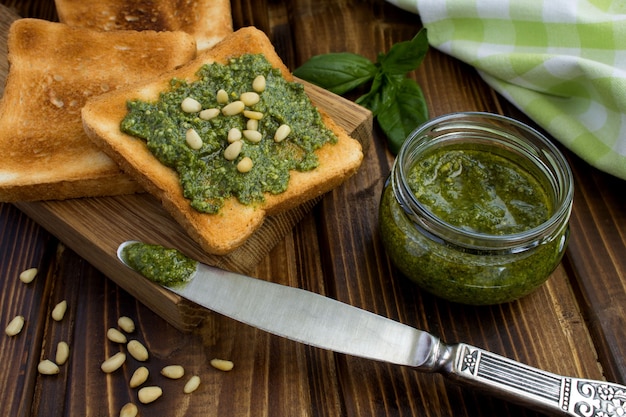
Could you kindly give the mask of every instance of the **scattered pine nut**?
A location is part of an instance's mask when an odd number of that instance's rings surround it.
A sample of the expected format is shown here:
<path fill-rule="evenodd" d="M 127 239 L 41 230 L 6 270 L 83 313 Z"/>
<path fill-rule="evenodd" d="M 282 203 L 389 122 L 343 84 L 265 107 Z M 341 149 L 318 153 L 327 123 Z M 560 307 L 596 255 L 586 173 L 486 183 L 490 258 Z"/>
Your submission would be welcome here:
<path fill-rule="evenodd" d="M 127 348 L 130 355 L 137 360 L 142 362 L 147 360 L 149 356 L 148 352 L 146 348 L 142 343 L 137 340 L 130 340 L 127 345 Z"/>
<path fill-rule="evenodd" d="M 125 316 L 123 316 L 118 319 L 118 325 L 124 332 L 128 333 L 132 333 L 135 329 L 135 325 L 134 321 L 130 318 Z"/>
<path fill-rule="evenodd" d="M 238 171 L 242 173 L 246 173 L 252 170 L 254 164 L 251 158 L 246 156 L 240 160 L 236 167 Z"/>
<path fill-rule="evenodd" d="M 161 371 L 161 375 L 171 379 L 179 379 L 183 377 L 185 373 L 184 369 L 182 366 L 178 365 L 168 365 L 170 366 L 165 366 Z"/>
<path fill-rule="evenodd" d="M 67 301 L 63 300 L 56 305 L 52 311 L 51 315 L 54 320 L 56 321 L 60 321 L 63 319 L 67 309 Z"/>
<path fill-rule="evenodd" d="M 188 380 L 183 389 L 184 393 L 189 394 L 195 391 L 199 386 L 201 381 L 199 377 L 200 376 L 194 375 Z"/>
<path fill-rule="evenodd" d="M 37 368 L 39 373 L 45 375 L 51 375 L 58 374 L 60 371 L 59 367 L 55 363 L 48 359 L 44 359 L 46 360 L 43 360 L 39 363 Z"/>
<path fill-rule="evenodd" d="M 215 358 L 210 361 L 210 364 L 215 368 L 222 371 L 229 371 L 233 369 L 234 365 L 232 361 L 220 359 Z"/>
<path fill-rule="evenodd" d="M 252 87 L 255 92 L 260 93 L 264 91 L 266 86 L 266 80 L 264 76 L 263 75 L 259 75 L 253 80 Z"/>
<path fill-rule="evenodd" d="M 262 139 L 262 135 L 259 131 L 255 130 L 244 130 L 242 133 L 245 138 L 254 143 L 259 143 Z"/>
<path fill-rule="evenodd" d="M 37 274 L 38 270 L 37 268 L 29 268 L 20 273 L 19 278 L 22 282 L 27 284 L 33 281 Z"/>
<path fill-rule="evenodd" d="M 181 105 L 181 109 L 186 113 L 194 113 L 198 112 L 202 110 L 202 106 L 200 102 L 199 102 L 193 98 L 189 97 L 187 97 L 182 101 Z"/>
<path fill-rule="evenodd" d="M 122 332 L 115 328 L 109 328 L 107 332 L 107 338 L 111 341 L 117 343 L 124 344 L 122 343 L 127 343 L 127 338 Z"/>
<path fill-rule="evenodd" d="M 254 130 L 254 131 L 258 130 L 259 121 L 255 119 L 249 119 L 246 124 L 246 129 L 249 130 Z"/>
<path fill-rule="evenodd" d="M 55 359 L 56 364 L 60 366 L 65 364 L 69 358 L 69 345 L 64 341 L 60 341 L 57 345 L 57 347 Z"/>
<path fill-rule="evenodd" d="M 106 373 L 111 373 L 118 369 L 122 366 L 126 359 L 126 355 L 122 352 L 118 352 L 109 358 L 104 361 L 101 365 L 101 370 Z"/>
<path fill-rule="evenodd" d="M 143 384 L 148 379 L 149 375 L 149 370 L 145 367 L 142 366 L 135 370 L 129 382 L 129 386 L 132 388 L 135 388 Z"/>
<path fill-rule="evenodd" d="M 19 315 L 15 317 L 14 317 L 5 328 L 5 332 L 8 336 L 12 337 L 17 335 L 22 331 L 25 321 L 25 320 L 24 316 Z"/>
<path fill-rule="evenodd" d="M 224 151 L 223 155 L 226 160 L 232 161 L 236 159 L 239 155 L 241 152 L 243 145 L 242 141 L 238 140 L 230 144 Z"/>
<path fill-rule="evenodd" d="M 229 130 L 227 138 L 228 142 L 231 143 L 238 141 L 242 138 L 242 135 L 241 131 L 237 128 L 233 128 Z"/>
<path fill-rule="evenodd" d="M 263 117 L 263 113 L 261 112 L 249 110 L 244 110 L 246 111 L 243 111 L 244 116 L 249 119 L 261 120 Z"/>
<path fill-rule="evenodd" d="M 138 409 L 136 405 L 132 403 L 127 403 L 121 408 L 120 412 L 119 417 L 136 417 L 138 414 Z"/>
<path fill-rule="evenodd" d="M 190 148 L 194 150 L 198 150 L 202 148 L 203 144 L 202 138 L 200 136 L 195 129 L 191 128 L 186 131 L 185 139 L 187 144 Z"/>
<path fill-rule="evenodd" d="M 138 392 L 138 398 L 141 403 L 145 404 L 150 403 L 161 397 L 162 393 L 162 389 L 157 386 L 150 386 L 141 388 Z"/>
<path fill-rule="evenodd" d="M 289 125 L 285 124 L 283 124 L 279 126 L 279 127 L 276 131 L 274 137 L 274 141 L 276 142 L 280 142 L 287 138 L 287 136 L 291 133 L 291 129 Z"/>
<path fill-rule="evenodd" d="M 220 114 L 220 110 L 216 108 L 211 108 L 203 110 L 199 113 L 199 117 L 204 120 L 210 120 L 216 117 Z"/>
<path fill-rule="evenodd" d="M 219 104 L 224 104 L 228 103 L 229 99 L 228 93 L 225 90 L 221 89 L 217 92 L 216 97 L 216 99 Z"/>
<path fill-rule="evenodd" d="M 256 92 L 245 92 L 240 95 L 240 100 L 247 106 L 252 106 L 260 101 L 260 97 L 258 93 Z"/>
<path fill-rule="evenodd" d="M 226 105 L 222 108 L 222 114 L 226 116 L 233 116 L 239 114 L 244 111 L 245 105 L 242 101 L 238 100 L 230 103 Z"/>

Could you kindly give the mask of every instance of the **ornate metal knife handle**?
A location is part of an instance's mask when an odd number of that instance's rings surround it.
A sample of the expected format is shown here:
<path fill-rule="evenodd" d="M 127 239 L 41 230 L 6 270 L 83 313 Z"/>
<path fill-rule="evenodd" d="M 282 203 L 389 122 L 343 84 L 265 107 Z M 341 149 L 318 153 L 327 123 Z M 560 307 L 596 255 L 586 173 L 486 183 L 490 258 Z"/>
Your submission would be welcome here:
<path fill-rule="evenodd" d="M 439 356 L 438 371 L 459 383 L 471 386 L 499 397 L 549 414 L 582 417 L 601 417 L 624 416 L 626 409 L 626 387 L 615 383 L 566 377 L 543 371 L 466 344 L 443 345 Z"/>

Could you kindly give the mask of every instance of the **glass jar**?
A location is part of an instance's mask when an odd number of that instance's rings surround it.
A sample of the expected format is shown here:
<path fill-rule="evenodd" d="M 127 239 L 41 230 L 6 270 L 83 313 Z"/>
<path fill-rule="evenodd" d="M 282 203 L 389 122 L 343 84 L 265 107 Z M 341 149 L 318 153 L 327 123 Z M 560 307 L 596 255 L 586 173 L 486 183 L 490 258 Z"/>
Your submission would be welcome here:
<path fill-rule="evenodd" d="M 381 239 L 388 255 L 400 272 L 426 290 L 449 301 L 476 305 L 497 304 L 515 300 L 531 292 L 544 283 L 560 262 L 567 245 L 569 233 L 569 220 L 573 197 L 573 180 L 571 171 L 562 153 L 539 132 L 520 122 L 500 115 L 474 112 L 450 114 L 431 120 L 411 133 L 399 151 L 381 196 L 379 219 Z M 532 191 L 545 202 L 539 209 L 506 193 L 528 192 L 529 183 L 535 187 Z M 495 230 L 484 231 L 481 226 L 464 224 L 462 219 L 483 218 L 497 225 Z M 417 198 L 424 198 L 423 188 L 431 185 L 433 180 L 440 180 L 437 194 L 426 203 Z M 537 214 L 544 214 L 526 226 L 510 214 L 519 208 L 529 220 Z M 434 214 L 443 195 L 453 196 L 451 206 L 445 206 L 442 212 L 448 215 Z M 487 215 L 477 208 L 487 207 L 497 213 L 504 213 L 502 219 L 494 220 L 491 211 Z M 470 165 L 466 156 L 455 159 L 451 155 L 474 155 L 483 159 Z M 495 171 L 508 173 L 503 177 L 499 174 L 489 183 L 487 172 Z M 441 170 L 448 159 L 454 161 L 446 165 L 448 176 L 444 177 Z M 438 167 L 439 179 L 428 170 L 434 166 Z M 511 209 L 502 202 L 510 197 Z M 450 184 L 461 187 L 450 190 L 445 189 Z M 483 196 L 491 196 L 487 202 L 479 201 Z M 515 225 L 516 229 L 501 225 Z"/>

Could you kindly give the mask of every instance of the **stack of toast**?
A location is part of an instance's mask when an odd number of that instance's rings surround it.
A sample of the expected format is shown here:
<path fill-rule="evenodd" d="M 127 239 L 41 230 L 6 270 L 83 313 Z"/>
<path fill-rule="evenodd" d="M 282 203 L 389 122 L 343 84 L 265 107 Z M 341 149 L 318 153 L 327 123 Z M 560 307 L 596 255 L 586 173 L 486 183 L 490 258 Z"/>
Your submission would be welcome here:
<path fill-rule="evenodd" d="M 19 19 L 11 26 L 8 43 L 10 68 L 3 97 L 0 102 L 0 146 L 4 149 L 0 161 L 0 201 L 8 202 L 105 196 L 147 191 L 156 197 L 170 214 L 205 251 L 211 254 L 226 254 L 241 246 L 252 233 L 259 228 L 266 216 L 280 213 L 331 190 L 357 171 L 363 157 L 361 145 L 320 111 L 324 123 L 338 138 L 337 143 L 325 145 L 316 152 L 320 165 L 312 171 L 291 173 L 287 190 L 278 194 L 268 194 L 261 204 L 245 205 L 232 196 L 218 214 L 206 214 L 193 209 L 184 196 L 177 173 L 157 160 L 144 143 L 122 132 L 119 125 L 128 112 L 127 103 L 133 100 L 155 101 L 169 86 L 172 79 L 193 80 L 199 68 L 206 63 L 227 63 L 230 58 L 248 54 L 261 54 L 291 82 L 293 77 L 278 56 L 266 35 L 253 27 L 232 31 L 229 3 L 221 0 L 190 2 L 187 18 L 181 17 L 185 13 L 172 13 L 167 6 L 156 8 L 157 3 L 170 4 L 166 1 L 138 2 L 151 7 L 115 0 L 100 3 L 107 6 L 84 8 L 83 3 L 75 0 L 56 0 L 60 23 L 33 19 Z M 208 15 L 199 16 L 195 4 L 210 3 Z M 176 22 L 167 20 L 174 15 L 179 16 Z M 126 3 L 135 5 L 132 11 Z"/>

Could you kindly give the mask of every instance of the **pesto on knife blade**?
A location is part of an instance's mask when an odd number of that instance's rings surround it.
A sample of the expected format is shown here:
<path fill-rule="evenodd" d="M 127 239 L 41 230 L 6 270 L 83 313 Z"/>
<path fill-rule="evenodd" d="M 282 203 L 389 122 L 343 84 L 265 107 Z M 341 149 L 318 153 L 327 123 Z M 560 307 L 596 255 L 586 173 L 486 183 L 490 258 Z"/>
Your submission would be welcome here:
<path fill-rule="evenodd" d="M 197 261 L 188 258 L 179 251 L 175 249 L 169 249 L 162 246 L 138 242 L 131 243 L 124 247 L 122 251 L 122 256 L 126 263 L 138 272 L 155 283 L 169 287 L 178 287 L 183 285 L 189 281 L 196 269 Z"/>
<path fill-rule="evenodd" d="M 129 112 L 121 124 L 122 131 L 145 140 L 150 151 L 165 165 L 177 171 L 185 196 L 197 211 L 217 214 L 227 198 L 235 197 L 243 204 L 248 205 L 263 201 L 265 193 L 279 194 L 287 189 L 291 170 L 310 171 L 320 164 L 314 151 L 329 143 L 336 143 L 337 137 L 325 126 L 319 113 L 306 95 L 302 84 L 285 80 L 279 70 L 272 67 L 263 55 L 246 54 L 230 60 L 227 65 L 216 63 L 203 65 L 197 73 L 198 80 L 191 82 L 179 79 L 171 79 L 169 91 L 162 92 L 158 101 L 150 103 L 137 100 L 128 102 Z M 228 143 L 227 136 L 231 129 L 247 130 L 249 117 L 243 112 L 230 116 L 221 114 L 209 120 L 202 119 L 197 112 L 189 113 L 180 108 L 183 100 L 190 97 L 201 103 L 203 109 L 221 109 L 225 105 L 217 100 L 217 92 L 223 89 L 229 94 L 229 102 L 238 101 L 242 93 L 253 91 L 253 81 L 258 76 L 265 77 L 265 89 L 259 93 L 260 99 L 257 103 L 246 106 L 245 110 L 262 114 L 257 129 L 263 136 L 259 143 L 242 137 L 242 148 L 236 159 L 230 161 L 223 156 Z M 186 143 L 186 132 L 193 128 L 203 141 L 199 149 L 193 149 Z M 278 142 L 273 139 L 276 131 L 284 123 L 292 130 L 286 139 Z M 253 165 L 249 172 L 240 172 L 236 165 L 245 157 L 252 159 Z"/>

